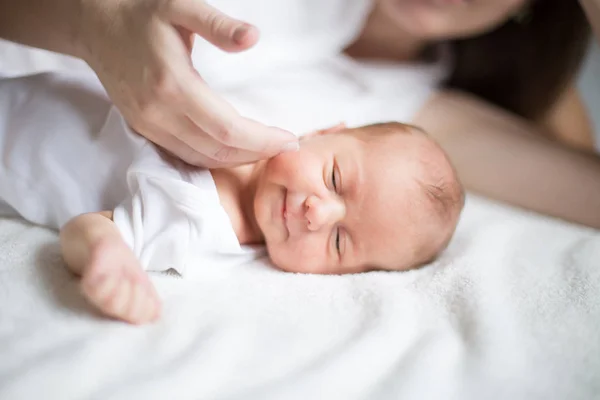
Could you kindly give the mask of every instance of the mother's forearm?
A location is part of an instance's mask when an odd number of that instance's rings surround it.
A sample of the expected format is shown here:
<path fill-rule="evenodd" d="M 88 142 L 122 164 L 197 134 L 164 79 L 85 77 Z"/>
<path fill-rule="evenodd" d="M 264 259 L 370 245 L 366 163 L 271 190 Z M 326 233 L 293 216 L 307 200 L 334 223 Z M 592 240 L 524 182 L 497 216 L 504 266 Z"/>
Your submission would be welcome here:
<path fill-rule="evenodd" d="M 600 44 L 600 0 L 579 0 L 586 13 L 589 21 L 593 28 L 596 35 L 596 38 Z"/>
<path fill-rule="evenodd" d="M 534 127 L 521 119 L 466 95 L 454 93 L 445 93 L 437 96 L 429 102 L 419 114 L 414 122 L 423 127 L 435 137 L 449 154 L 466 188 L 489 197 L 538 212 L 600 229 L 600 157 L 568 149 L 536 132 Z"/>
<path fill-rule="evenodd" d="M 85 2 L 90 0 L 0 0 L 0 37 L 9 40 L 31 46 L 80 57 L 84 54 L 81 42 L 81 27 L 83 23 L 83 10 Z"/>

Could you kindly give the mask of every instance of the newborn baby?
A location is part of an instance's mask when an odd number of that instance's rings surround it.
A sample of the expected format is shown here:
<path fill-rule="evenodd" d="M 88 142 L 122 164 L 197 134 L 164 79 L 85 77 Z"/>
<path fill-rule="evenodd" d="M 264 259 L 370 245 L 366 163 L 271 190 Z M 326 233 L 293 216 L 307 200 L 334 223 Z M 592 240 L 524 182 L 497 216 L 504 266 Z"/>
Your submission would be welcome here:
<path fill-rule="evenodd" d="M 112 106 L 96 80 L 50 73 L 0 81 L 0 170 L 0 215 L 18 215 L 31 222 L 61 230 L 62 255 L 71 270 L 82 277 L 82 289 L 86 297 L 107 315 L 135 323 L 151 321 L 160 314 L 159 299 L 145 272 L 172 269 L 189 278 L 207 268 L 237 266 L 257 256 L 255 245 L 264 246 L 276 267 L 289 272 L 339 274 L 378 270 L 405 270 L 425 264 L 445 248 L 455 229 L 463 204 L 463 192 L 454 170 L 441 148 L 418 128 L 393 122 L 350 129 L 340 126 L 304 136 L 297 152 L 281 154 L 271 159 L 234 168 L 217 170 L 191 168 L 165 155 L 152 144 L 130 130 L 117 109 Z"/>
<path fill-rule="evenodd" d="M 441 148 L 423 132 L 414 127 L 397 123 L 385 123 L 352 129 L 340 126 L 303 137 L 298 152 L 281 154 L 269 160 L 230 169 L 211 171 L 221 203 L 229 216 L 238 240 L 243 244 L 264 243 L 274 264 L 283 270 L 291 272 L 330 274 L 356 273 L 374 270 L 405 270 L 417 267 L 434 259 L 447 245 L 455 229 L 463 203 L 463 191 L 452 167 Z M 157 317 L 159 310 L 159 301 L 144 270 L 112 221 L 112 212 L 104 212 L 77 216 L 63 228 L 61 235 L 64 257 L 72 272 L 82 275 L 84 294 L 107 315 L 141 324 Z"/>

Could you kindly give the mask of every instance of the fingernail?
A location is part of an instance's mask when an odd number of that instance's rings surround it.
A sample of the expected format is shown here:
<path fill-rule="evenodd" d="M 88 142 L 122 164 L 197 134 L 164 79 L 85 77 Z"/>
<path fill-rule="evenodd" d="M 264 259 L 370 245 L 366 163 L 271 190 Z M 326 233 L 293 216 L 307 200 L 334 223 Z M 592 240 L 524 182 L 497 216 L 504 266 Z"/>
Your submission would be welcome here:
<path fill-rule="evenodd" d="M 242 25 L 234 31 L 233 38 L 234 42 L 239 45 L 243 44 L 243 41 L 245 36 L 251 27 L 247 25 Z"/>
<path fill-rule="evenodd" d="M 290 142 L 285 144 L 281 149 L 281 152 L 294 152 L 299 150 L 299 143 L 296 141 L 292 142 Z"/>

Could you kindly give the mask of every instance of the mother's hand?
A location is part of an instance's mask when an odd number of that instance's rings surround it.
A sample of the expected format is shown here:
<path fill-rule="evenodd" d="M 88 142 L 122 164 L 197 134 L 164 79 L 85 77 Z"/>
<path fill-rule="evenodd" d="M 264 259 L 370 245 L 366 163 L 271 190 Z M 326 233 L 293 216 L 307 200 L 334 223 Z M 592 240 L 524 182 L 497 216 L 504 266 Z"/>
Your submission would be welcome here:
<path fill-rule="evenodd" d="M 190 57 L 195 33 L 225 51 L 234 52 L 248 49 L 256 43 L 259 35 L 256 28 L 225 15 L 201 0 L 83 0 L 81 24 L 82 40 L 85 46 L 83 57 L 96 72 L 111 98 L 131 126 L 138 132 L 188 163 L 206 167 L 221 167 L 254 161 L 297 148 L 297 139 L 293 134 L 277 128 L 268 127 L 239 115 L 228 103 L 211 91 L 194 69 Z"/>

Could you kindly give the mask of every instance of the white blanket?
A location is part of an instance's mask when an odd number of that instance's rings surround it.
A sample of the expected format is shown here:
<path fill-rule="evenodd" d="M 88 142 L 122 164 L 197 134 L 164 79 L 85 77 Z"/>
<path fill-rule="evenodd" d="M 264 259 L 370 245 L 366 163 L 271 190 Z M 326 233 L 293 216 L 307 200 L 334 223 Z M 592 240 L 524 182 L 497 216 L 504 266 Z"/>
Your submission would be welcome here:
<path fill-rule="evenodd" d="M 448 252 L 437 263 L 422 270 L 404 273 L 373 273 L 345 276 L 316 276 L 281 273 L 262 262 L 219 273 L 213 269 L 202 281 L 193 283 L 169 276 L 154 277 L 164 301 L 164 317 L 154 326 L 134 327 L 100 318 L 80 297 L 76 279 L 67 273 L 61 261 L 55 233 L 16 221 L 0 220 L 0 399 L 320 399 L 363 399 L 386 398 L 429 399 L 592 399 L 600 395 L 600 239 L 599 233 L 470 198 L 459 231 Z"/>
<path fill-rule="evenodd" d="M 441 260 L 424 269 L 405 273 L 374 273 L 344 276 L 293 275 L 277 271 L 262 261 L 235 270 L 206 266 L 204 278 L 195 283 L 164 275 L 153 276 L 164 302 L 164 316 L 156 325 L 135 327 L 101 318 L 79 295 L 76 279 L 67 273 L 61 261 L 55 233 L 14 220 L 0 220 L 0 399 L 382 399 L 587 399 L 600 397 L 600 233 L 470 197 L 455 239 Z"/>

